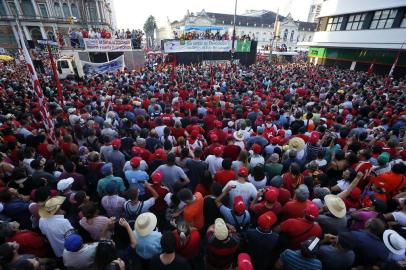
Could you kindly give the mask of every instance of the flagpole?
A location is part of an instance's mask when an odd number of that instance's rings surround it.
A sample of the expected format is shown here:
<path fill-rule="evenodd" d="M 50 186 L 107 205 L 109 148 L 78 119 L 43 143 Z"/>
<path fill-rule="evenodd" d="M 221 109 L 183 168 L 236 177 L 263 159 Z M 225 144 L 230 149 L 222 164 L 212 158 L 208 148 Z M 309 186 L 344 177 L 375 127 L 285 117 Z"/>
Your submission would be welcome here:
<path fill-rule="evenodd" d="M 51 140 L 55 142 L 56 140 L 54 130 L 54 125 L 52 121 L 51 117 L 48 111 L 48 107 L 45 101 L 44 95 L 39 82 L 37 74 L 33 66 L 33 63 L 28 50 L 25 43 L 18 17 L 17 16 L 16 21 L 17 31 L 19 36 L 20 42 L 24 57 L 27 68 L 30 74 L 33 85 L 34 92 L 35 92 L 38 98 L 38 102 L 40 107 L 40 111 L 44 125 L 48 133 Z"/>
<path fill-rule="evenodd" d="M 389 77 L 391 77 L 396 67 L 398 61 L 400 57 L 401 52 L 405 43 L 406 43 L 406 41 L 404 41 L 401 46 L 400 49 L 399 49 L 394 61 L 394 62 L 389 73 Z"/>

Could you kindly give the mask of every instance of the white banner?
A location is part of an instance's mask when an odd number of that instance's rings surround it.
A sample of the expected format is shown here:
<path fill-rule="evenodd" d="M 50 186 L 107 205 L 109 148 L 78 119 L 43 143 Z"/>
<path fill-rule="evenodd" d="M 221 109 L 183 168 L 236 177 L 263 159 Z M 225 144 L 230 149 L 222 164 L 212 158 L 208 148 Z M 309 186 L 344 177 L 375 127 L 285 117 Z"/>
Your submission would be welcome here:
<path fill-rule="evenodd" d="M 231 50 L 232 46 L 232 41 L 228 40 L 181 40 L 183 41 L 177 40 L 168 41 L 164 42 L 164 49 L 165 53 L 189 52 L 227 52 Z"/>
<path fill-rule="evenodd" d="M 109 51 L 130 51 L 132 50 L 132 46 L 131 39 L 84 39 L 85 49 L 85 50 L 90 51 L 96 52 Z"/>
<path fill-rule="evenodd" d="M 103 63 L 94 63 L 90 62 L 82 61 L 83 72 L 87 75 L 92 75 L 106 73 L 111 73 L 116 72 L 119 70 L 123 70 L 125 65 L 124 62 L 124 55 L 121 56 L 111 61 Z"/>

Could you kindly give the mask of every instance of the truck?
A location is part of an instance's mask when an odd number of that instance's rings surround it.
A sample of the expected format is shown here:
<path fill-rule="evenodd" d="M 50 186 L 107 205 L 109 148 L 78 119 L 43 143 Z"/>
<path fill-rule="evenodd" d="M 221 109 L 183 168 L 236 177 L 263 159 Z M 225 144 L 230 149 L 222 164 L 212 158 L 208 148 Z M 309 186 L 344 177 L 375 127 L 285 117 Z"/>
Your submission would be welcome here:
<path fill-rule="evenodd" d="M 144 50 L 118 51 L 91 52 L 84 50 L 79 50 L 71 49 L 69 50 L 60 50 L 61 57 L 56 60 L 56 65 L 58 73 L 60 79 L 73 79 L 82 78 L 85 74 L 83 67 L 83 62 L 100 63 L 105 63 L 115 59 L 120 56 L 124 55 L 124 61 L 125 67 L 131 70 L 140 70 L 144 67 L 145 61 L 145 55 Z"/>

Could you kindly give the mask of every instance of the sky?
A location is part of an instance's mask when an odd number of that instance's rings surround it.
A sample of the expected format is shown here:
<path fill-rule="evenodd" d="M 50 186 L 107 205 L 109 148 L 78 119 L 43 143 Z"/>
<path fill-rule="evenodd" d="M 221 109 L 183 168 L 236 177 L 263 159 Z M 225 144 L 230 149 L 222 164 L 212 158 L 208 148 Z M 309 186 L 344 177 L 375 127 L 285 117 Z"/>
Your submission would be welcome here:
<path fill-rule="evenodd" d="M 122 29 L 122 28 L 137 29 L 142 29 L 144 23 L 149 15 L 153 15 L 156 19 L 158 27 L 163 26 L 169 17 L 169 21 L 179 20 L 183 18 L 188 8 L 192 12 L 196 13 L 204 9 L 208 12 L 225 13 L 230 14 L 234 14 L 234 8 L 235 0 L 114 0 L 114 6 L 116 13 L 117 28 Z M 279 8 L 280 14 L 285 15 L 290 11 L 294 20 L 299 20 L 306 21 L 312 0 L 238 0 L 237 10 L 237 14 L 243 14 L 247 10 L 261 10 L 263 9 L 275 11 Z"/>

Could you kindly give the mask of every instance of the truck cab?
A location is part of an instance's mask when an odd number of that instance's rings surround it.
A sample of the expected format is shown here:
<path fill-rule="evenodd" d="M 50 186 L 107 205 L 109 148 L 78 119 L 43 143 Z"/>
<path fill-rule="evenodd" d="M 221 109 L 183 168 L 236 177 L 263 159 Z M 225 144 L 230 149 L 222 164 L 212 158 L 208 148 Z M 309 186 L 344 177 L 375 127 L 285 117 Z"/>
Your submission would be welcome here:
<path fill-rule="evenodd" d="M 78 76 L 78 72 L 74 59 L 70 57 L 65 57 L 67 58 L 61 58 L 56 61 L 57 68 L 59 77 L 60 79 L 75 78 Z"/>

